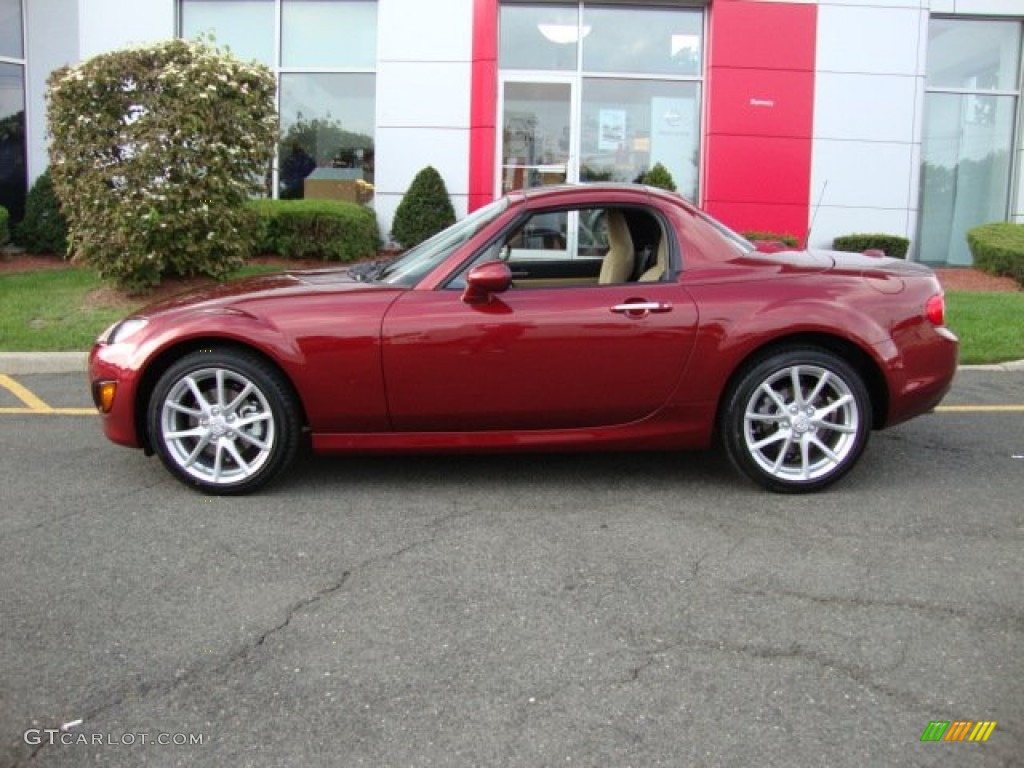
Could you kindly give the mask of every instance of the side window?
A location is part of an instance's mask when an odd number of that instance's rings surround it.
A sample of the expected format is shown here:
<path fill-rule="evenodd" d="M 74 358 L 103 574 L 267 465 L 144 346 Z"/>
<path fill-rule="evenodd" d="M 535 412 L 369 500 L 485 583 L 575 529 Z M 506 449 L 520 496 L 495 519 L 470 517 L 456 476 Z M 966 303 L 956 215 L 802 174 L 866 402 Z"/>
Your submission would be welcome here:
<path fill-rule="evenodd" d="M 576 209 L 537 212 L 485 248 L 448 284 L 449 288 L 465 288 L 465 273 L 477 264 L 498 260 L 506 262 L 512 273 L 514 289 L 571 287 L 661 280 L 666 273 L 668 239 L 658 218 L 649 211 L 633 207 L 589 207 Z"/>

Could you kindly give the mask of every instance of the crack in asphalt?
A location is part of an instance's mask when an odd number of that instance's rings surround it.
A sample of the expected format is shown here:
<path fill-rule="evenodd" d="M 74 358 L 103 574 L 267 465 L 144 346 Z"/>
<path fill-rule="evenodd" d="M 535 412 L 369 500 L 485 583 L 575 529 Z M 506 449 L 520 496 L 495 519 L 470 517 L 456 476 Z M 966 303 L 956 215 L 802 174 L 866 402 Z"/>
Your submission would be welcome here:
<path fill-rule="evenodd" d="M 1012 629 L 1020 631 L 1024 629 L 1024 616 L 1010 613 L 985 614 L 962 607 L 938 605 L 916 600 L 879 600 L 857 596 L 821 595 L 783 589 L 747 589 L 728 584 L 727 589 L 733 593 L 752 597 L 765 598 L 775 597 L 790 598 L 830 606 L 905 610 L 941 619 L 956 618 L 960 619 L 981 620 L 992 623 L 1007 624 Z"/>
<path fill-rule="evenodd" d="M 92 708 L 79 717 L 82 722 L 94 721 L 130 698 L 143 698 L 154 694 L 163 695 L 169 694 L 201 675 L 205 677 L 220 674 L 263 647 L 272 636 L 287 629 L 297 614 L 337 593 L 344 588 L 355 572 L 393 561 L 418 548 L 435 543 L 443 528 L 448 522 L 469 516 L 469 512 L 459 512 L 458 502 L 454 502 L 452 511 L 426 523 L 425 528 L 431 531 L 429 536 L 412 542 L 394 551 L 364 560 L 352 568 L 344 571 L 338 579 L 308 596 L 293 602 L 285 609 L 284 619 L 256 636 L 251 642 L 246 643 L 214 665 L 194 664 L 184 672 L 175 675 L 173 679 L 151 682 L 142 681 L 132 689 L 119 691 L 101 705 Z M 26 759 L 12 762 L 8 768 L 14 768 L 34 762 L 38 755 L 50 744 L 45 740 L 33 749 Z M 46 727 L 59 728 L 60 723 Z"/>
<path fill-rule="evenodd" d="M 30 534 L 62 525 L 66 521 L 72 519 L 95 509 L 95 503 L 87 507 L 79 508 L 67 513 L 52 517 L 40 522 L 4 531 L 0 535 L 0 542 L 25 534 Z M 162 484 L 159 480 L 148 485 L 141 487 L 122 497 L 124 499 L 130 499 L 135 496 L 146 494 L 153 488 Z"/>

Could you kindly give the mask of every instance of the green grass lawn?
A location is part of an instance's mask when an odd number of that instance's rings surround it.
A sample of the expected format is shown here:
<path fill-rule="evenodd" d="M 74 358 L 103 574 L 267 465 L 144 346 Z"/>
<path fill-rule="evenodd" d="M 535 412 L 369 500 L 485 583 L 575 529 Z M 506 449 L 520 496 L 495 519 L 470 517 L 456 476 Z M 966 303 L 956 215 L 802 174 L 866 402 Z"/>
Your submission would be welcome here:
<path fill-rule="evenodd" d="M 92 272 L 80 269 L 58 269 L 0 275 L 0 351 L 62 351 L 87 350 L 95 339 L 107 326 L 148 302 L 144 296 L 128 304 L 112 301 L 104 302 L 91 295 L 106 285 Z M 252 264 L 233 274 L 238 277 L 281 270 L 277 267 Z"/>
<path fill-rule="evenodd" d="M 88 297 L 104 285 L 92 272 L 78 269 L 66 269 L 0 275 L 0 351 L 52 351 L 85 350 L 106 326 L 129 313 L 134 306 L 109 306 Z M 1024 291 L 1015 294 L 952 292 L 947 294 L 947 322 L 961 339 L 961 362 L 968 364 L 1024 359 Z M 241 276 L 274 271 L 280 268 L 266 265 L 251 265 L 235 274 Z M 146 299 L 140 298 L 135 306 L 145 305 Z"/>
<path fill-rule="evenodd" d="M 961 338 L 960 361 L 965 364 L 993 363 L 1024 359 L 1024 292 L 1010 293 L 948 292 L 947 297 L 946 323 Z"/>

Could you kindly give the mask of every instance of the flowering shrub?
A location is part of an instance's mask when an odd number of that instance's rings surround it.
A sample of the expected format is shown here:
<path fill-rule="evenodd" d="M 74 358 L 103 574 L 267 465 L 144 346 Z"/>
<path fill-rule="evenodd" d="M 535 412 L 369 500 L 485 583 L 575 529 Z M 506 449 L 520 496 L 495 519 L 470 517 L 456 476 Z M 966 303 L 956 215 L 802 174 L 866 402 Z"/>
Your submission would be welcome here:
<path fill-rule="evenodd" d="M 200 273 L 220 279 L 239 266 L 252 249 L 255 239 L 243 204 L 262 190 L 277 133 L 273 74 L 263 65 L 238 61 L 203 42 L 176 40 L 108 53 L 53 72 L 49 79 L 50 172 L 68 222 L 71 257 L 85 262 L 126 289 L 145 289 L 157 285 L 164 274 L 190 275 Z"/>

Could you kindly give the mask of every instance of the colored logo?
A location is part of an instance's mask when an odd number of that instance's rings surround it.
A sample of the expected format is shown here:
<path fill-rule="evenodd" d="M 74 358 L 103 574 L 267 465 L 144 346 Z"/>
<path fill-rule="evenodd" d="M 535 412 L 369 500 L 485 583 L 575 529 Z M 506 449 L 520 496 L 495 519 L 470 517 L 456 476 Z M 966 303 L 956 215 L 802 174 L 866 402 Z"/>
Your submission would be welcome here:
<path fill-rule="evenodd" d="M 997 725 L 997 721 L 931 721 L 926 728 L 920 739 L 923 742 L 935 742 L 939 741 L 956 742 L 968 741 L 975 742 L 984 742 L 988 740 Z"/>

